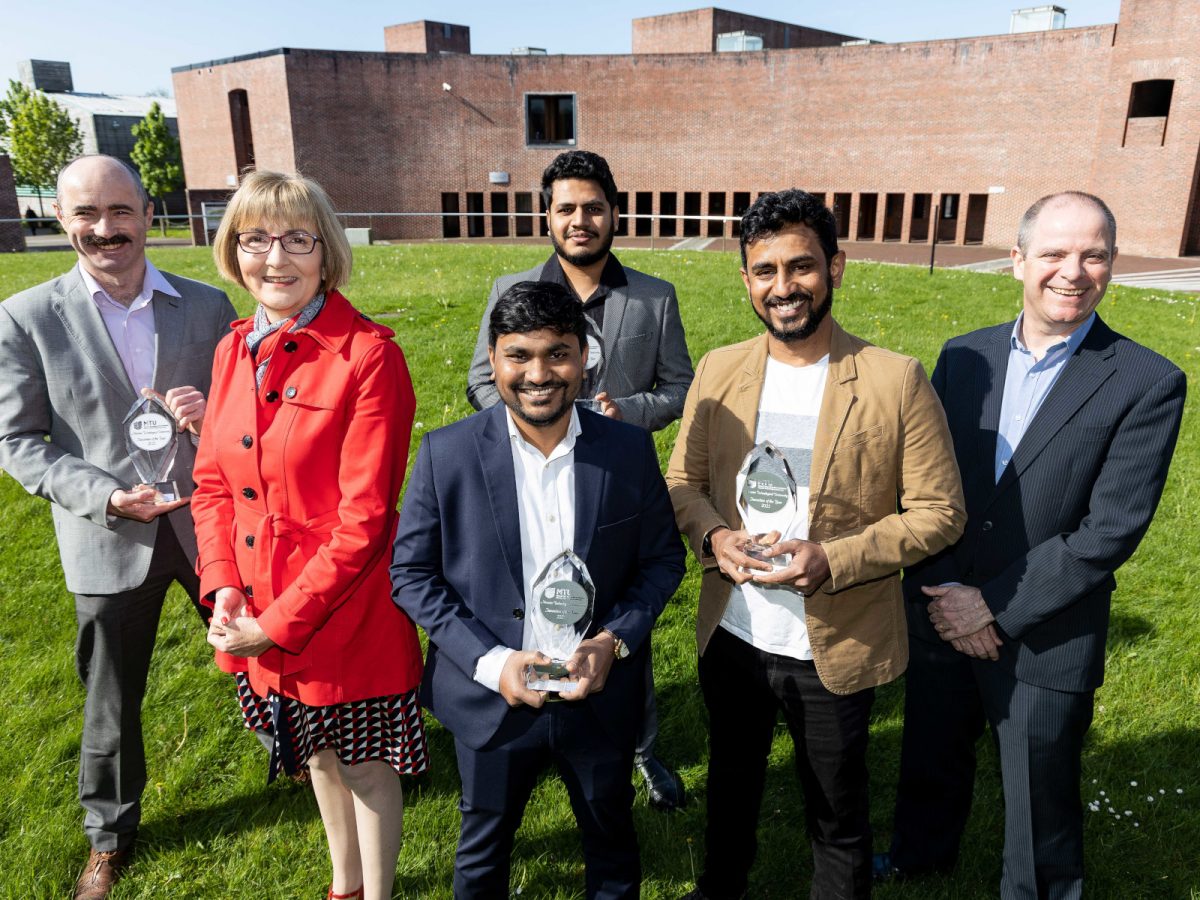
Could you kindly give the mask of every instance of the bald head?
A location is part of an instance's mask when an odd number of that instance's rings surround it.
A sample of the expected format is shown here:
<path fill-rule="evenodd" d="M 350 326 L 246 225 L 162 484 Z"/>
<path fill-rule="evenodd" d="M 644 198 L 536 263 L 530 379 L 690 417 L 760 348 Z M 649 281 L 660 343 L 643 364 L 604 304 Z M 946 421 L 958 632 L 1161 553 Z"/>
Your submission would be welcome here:
<path fill-rule="evenodd" d="M 1102 215 L 1107 225 L 1107 245 L 1110 255 L 1115 248 L 1116 242 L 1116 224 L 1114 215 L 1106 204 L 1097 196 L 1082 191 L 1064 191 L 1042 197 L 1029 207 L 1020 220 L 1018 232 L 1017 246 L 1022 256 L 1027 256 L 1035 227 L 1043 210 L 1075 204 L 1080 204 L 1092 207 Z"/>
<path fill-rule="evenodd" d="M 150 199 L 143 186 L 139 175 L 133 168 L 123 161 L 109 155 L 98 154 L 78 157 L 70 162 L 60 170 L 56 183 L 56 203 L 61 209 L 64 205 L 64 192 L 70 186 L 93 183 L 98 180 L 123 179 L 129 182 L 139 198 L 143 211 L 149 206 Z"/>

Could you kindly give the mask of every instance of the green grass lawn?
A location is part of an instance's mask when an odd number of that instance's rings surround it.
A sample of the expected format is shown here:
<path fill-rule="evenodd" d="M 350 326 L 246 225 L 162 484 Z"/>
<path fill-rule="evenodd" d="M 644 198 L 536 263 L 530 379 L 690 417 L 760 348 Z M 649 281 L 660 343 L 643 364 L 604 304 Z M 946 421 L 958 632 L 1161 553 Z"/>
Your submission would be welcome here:
<path fill-rule="evenodd" d="M 1114 602 L 1106 683 L 1097 696 L 1096 716 L 1084 759 L 1084 801 L 1101 800 L 1101 813 L 1085 813 L 1089 894 L 1095 898 L 1200 897 L 1200 604 L 1196 569 L 1200 470 L 1195 397 L 1192 393 L 1160 513 L 1137 555 L 1123 568 Z M 236 897 L 311 898 L 323 897 L 329 871 L 317 808 L 309 790 L 288 783 L 265 787 L 265 756 L 241 727 L 230 679 L 214 669 L 197 619 L 176 587 L 164 615 L 143 718 L 150 771 L 137 864 L 114 898 Z M 73 670 L 74 609 L 62 579 L 48 506 L 2 475 L 0 492 L 0 684 L 6 685 L 0 749 L 0 897 L 60 897 L 68 894 L 87 849 L 75 796 L 83 692 Z M 406 245 L 356 249 L 356 273 L 345 293 L 359 308 L 394 328 L 410 362 L 419 400 L 413 449 L 421 433 L 466 415 L 465 375 L 491 280 L 545 258 L 547 250 L 535 247 Z M 695 668 L 694 621 L 699 579 L 695 563 L 658 625 L 655 641 L 663 758 L 681 767 L 693 803 L 669 817 L 649 810 L 640 786 L 635 810 L 648 898 L 674 898 L 689 890 L 703 855 L 706 725 Z M 950 336 L 1016 316 L 1020 285 L 1007 277 L 851 262 L 834 311 L 843 326 L 869 340 L 918 357 L 931 369 L 941 343 Z M 761 327 L 747 304 L 733 253 L 627 251 L 623 262 L 676 283 L 692 356 L 757 333 Z M 407 788 L 406 837 L 395 888 L 398 897 L 448 897 L 457 831 L 457 780 L 451 737 L 431 722 L 432 772 Z M 790 740 L 781 724 L 770 762 L 751 897 L 807 897 L 811 858 L 803 830 L 803 804 L 792 771 Z M 524 897 L 582 897 L 582 860 L 565 790 L 549 777 L 535 792 L 514 850 L 513 887 Z M 971 898 L 997 895 L 1003 814 L 995 751 L 983 740 L 974 809 L 959 869 L 952 878 L 879 888 L 880 898 Z M 1200 377 L 1200 328 L 1191 296 L 1112 287 L 1099 312 L 1112 327 L 1170 357 L 1196 385 Z M 876 847 L 887 847 L 898 765 L 903 687 L 898 682 L 878 692 L 870 750 Z M 0 298 L 59 274 L 75 262 L 66 252 L 0 257 Z M 162 269 L 217 283 L 216 272 L 206 251 L 164 247 L 149 254 Z M 677 431 L 674 425 L 657 436 L 664 465 Z M 241 313 L 252 308 L 246 293 L 230 291 Z"/>

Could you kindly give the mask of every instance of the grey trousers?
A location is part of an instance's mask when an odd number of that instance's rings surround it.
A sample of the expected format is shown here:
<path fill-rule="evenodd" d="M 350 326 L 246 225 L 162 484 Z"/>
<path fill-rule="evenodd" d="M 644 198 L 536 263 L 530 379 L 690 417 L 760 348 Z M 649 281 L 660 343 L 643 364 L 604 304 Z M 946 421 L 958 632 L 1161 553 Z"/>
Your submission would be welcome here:
<path fill-rule="evenodd" d="M 76 669 L 86 689 L 79 778 L 79 800 L 85 810 L 84 829 L 94 850 L 110 851 L 127 847 L 135 837 L 140 819 L 140 800 L 147 780 L 141 721 L 141 708 L 163 600 L 172 581 L 179 581 L 196 605 L 200 584 L 166 517 L 160 517 L 152 563 L 144 581 L 137 589 L 110 595 L 76 595 L 77 632 Z"/>

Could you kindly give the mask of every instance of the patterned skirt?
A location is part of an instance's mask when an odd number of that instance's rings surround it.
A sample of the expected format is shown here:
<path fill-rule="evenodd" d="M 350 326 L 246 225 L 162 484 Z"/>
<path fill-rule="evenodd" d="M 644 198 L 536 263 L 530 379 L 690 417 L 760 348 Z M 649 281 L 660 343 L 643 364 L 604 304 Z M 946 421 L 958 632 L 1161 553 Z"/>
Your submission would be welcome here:
<path fill-rule="evenodd" d="M 282 771 L 292 776 L 306 769 L 311 755 L 322 750 L 333 749 L 341 764 L 353 765 L 369 761 L 384 761 L 400 775 L 418 775 L 428 768 L 428 753 L 417 688 L 406 693 L 326 706 L 309 706 L 271 691 L 266 699 L 253 692 L 247 673 L 236 673 L 237 694 L 246 728 L 274 735 L 268 783 Z"/>

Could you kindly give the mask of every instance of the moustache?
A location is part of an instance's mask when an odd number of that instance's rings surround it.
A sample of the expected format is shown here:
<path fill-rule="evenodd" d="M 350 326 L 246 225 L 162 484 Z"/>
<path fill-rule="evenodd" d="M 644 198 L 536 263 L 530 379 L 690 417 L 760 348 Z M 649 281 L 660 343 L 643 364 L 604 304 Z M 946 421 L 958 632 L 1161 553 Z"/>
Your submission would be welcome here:
<path fill-rule="evenodd" d="M 764 301 L 764 307 L 771 308 L 800 301 L 814 302 L 815 298 L 812 292 L 802 289 L 798 289 L 784 298 L 771 297 Z"/>
<path fill-rule="evenodd" d="M 568 238 L 581 234 L 593 237 L 599 237 L 598 232 L 590 229 L 582 228 L 577 228 L 568 233 Z"/>
<path fill-rule="evenodd" d="M 558 388 L 566 388 L 567 382 L 560 380 L 556 380 L 537 384 L 523 383 L 516 386 L 514 390 L 518 391 L 535 390 Z"/>
<path fill-rule="evenodd" d="M 124 235 L 116 235 L 110 238 L 99 238 L 93 235 L 90 235 L 83 238 L 82 243 L 86 246 L 91 246 L 103 249 L 111 248 L 130 243 L 130 239 Z"/>

